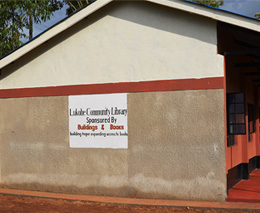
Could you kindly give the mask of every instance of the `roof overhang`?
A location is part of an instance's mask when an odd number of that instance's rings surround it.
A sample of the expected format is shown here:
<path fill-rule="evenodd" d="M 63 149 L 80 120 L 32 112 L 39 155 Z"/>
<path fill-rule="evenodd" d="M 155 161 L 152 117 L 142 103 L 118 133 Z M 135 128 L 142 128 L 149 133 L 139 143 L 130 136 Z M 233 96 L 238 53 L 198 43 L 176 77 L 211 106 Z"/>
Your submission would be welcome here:
<path fill-rule="evenodd" d="M 82 20 L 86 17 L 103 7 L 109 3 L 113 1 L 114 0 L 98 0 L 96 1 L 85 8 L 76 13 L 53 27 L 42 34 L 16 50 L 12 53 L 8 55 L 0 60 L 0 69 L 11 63 L 24 55 L 39 46 L 55 36 L 60 33 Z"/>
<path fill-rule="evenodd" d="M 248 29 L 258 32 L 260 32 L 260 21 L 256 19 L 252 19 L 237 15 L 233 13 L 227 12 L 227 11 L 210 7 L 203 6 L 199 4 L 187 2 L 183 0 L 147 0 L 147 1 L 170 7 L 187 12 L 198 15 L 206 17 L 214 20 L 219 21 L 237 26 Z"/>
<path fill-rule="evenodd" d="M 75 24 L 96 11 L 113 1 L 114 0 L 98 0 L 93 3 L 53 27 L 34 39 L 24 45 L 5 57 L 0 60 L 0 69 L 1 69 L 24 55 L 47 41 Z M 198 4 L 194 4 L 183 0 L 145 0 L 148 2 L 154 3 L 187 12 L 219 21 L 237 26 L 255 31 L 260 33 L 260 21 L 252 19 L 250 19 L 220 10 L 213 9 L 209 7 L 205 7 Z"/>

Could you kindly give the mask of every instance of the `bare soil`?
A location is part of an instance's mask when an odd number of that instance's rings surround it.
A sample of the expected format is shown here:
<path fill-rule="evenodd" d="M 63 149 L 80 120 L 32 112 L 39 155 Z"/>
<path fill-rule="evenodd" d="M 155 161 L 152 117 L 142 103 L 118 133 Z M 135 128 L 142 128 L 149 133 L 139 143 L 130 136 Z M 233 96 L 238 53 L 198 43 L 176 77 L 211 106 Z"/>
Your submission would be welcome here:
<path fill-rule="evenodd" d="M 109 212 L 126 213 L 130 212 L 137 213 L 149 213 L 153 212 L 157 213 L 180 212 L 194 212 L 199 213 L 203 212 L 208 213 L 218 213 L 223 212 L 240 213 L 245 211 L 229 210 L 212 209 L 208 209 L 188 208 L 190 207 L 182 208 L 169 207 L 151 206 L 141 206 L 129 205 L 111 204 L 91 202 L 79 201 L 71 201 L 67 200 L 53 199 L 34 197 L 18 196 L 4 195 L 0 195 L 0 212 L 16 212 L 14 213 L 24 212 L 28 213 L 32 212 L 36 213 L 45 212 L 57 213 L 61 212 L 63 213 L 70 212 L 68 213 L 77 212 L 86 212 L 90 213 L 92 212 L 105 213 Z"/>

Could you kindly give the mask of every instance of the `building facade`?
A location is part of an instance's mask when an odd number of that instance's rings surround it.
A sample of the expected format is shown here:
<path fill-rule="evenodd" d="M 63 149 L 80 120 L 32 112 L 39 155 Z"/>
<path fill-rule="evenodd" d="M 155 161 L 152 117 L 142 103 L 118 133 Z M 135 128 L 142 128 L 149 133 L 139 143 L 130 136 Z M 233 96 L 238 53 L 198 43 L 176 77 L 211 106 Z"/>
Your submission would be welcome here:
<path fill-rule="evenodd" d="M 248 172 L 257 166 L 259 152 L 258 101 L 258 89 L 249 76 L 245 82 L 243 75 L 235 71 L 237 60 L 226 55 L 232 46 L 228 39 L 235 43 L 232 32 L 223 37 L 222 31 L 230 31 L 233 25 L 222 21 L 230 22 L 232 15 L 219 11 L 220 20 L 216 19 L 211 9 L 185 2 L 179 3 L 164 1 L 157 3 L 153 1 L 112 1 L 98 0 L 1 60 L 0 101 L 0 141 L 0 183 L 2 187 L 59 192 L 131 197 L 224 201 L 229 187 L 240 178 L 240 171 Z M 88 147 L 89 136 L 74 144 L 75 131 L 70 130 L 73 122 L 78 123 L 72 116 L 80 114 L 79 109 L 85 114 L 106 113 L 100 110 L 90 110 L 102 105 L 108 106 L 127 115 L 123 119 L 126 125 L 115 125 L 109 129 L 109 134 L 116 128 L 124 128 L 125 137 L 112 137 L 96 146 L 98 134 L 90 140 L 94 147 Z M 231 128 L 237 126 L 227 119 L 227 96 L 231 93 L 242 93 L 244 104 L 244 124 L 245 132 L 241 135 L 230 136 Z M 102 135 L 102 121 L 77 125 L 80 133 L 95 132 L 94 127 Z M 254 34 L 249 29 L 245 35 L 258 34 L 256 24 L 238 18 L 236 25 L 242 37 L 244 25 L 253 28 Z M 252 126 L 253 130 L 249 129 L 247 109 L 254 107 L 255 111 Z M 109 145 L 124 139 L 125 146 Z M 112 98 L 117 94 L 121 94 L 126 99 Z M 120 102 L 126 111 L 120 110 Z M 74 97 L 81 99 L 75 102 Z M 243 151 L 246 145 L 248 152 Z M 106 111 L 112 113 L 107 106 Z"/>

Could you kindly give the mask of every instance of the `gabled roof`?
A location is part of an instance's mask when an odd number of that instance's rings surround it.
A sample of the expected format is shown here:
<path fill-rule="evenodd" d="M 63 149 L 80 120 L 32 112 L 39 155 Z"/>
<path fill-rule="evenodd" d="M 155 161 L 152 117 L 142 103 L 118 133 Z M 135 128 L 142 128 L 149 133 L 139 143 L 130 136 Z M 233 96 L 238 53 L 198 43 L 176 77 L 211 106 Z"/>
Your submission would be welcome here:
<path fill-rule="evenodd" d="M 83 9 L 79 11 L 70 17 L 65 19 L 57 24 L 56 25 L 30 41 L 0 60 L 0 69 L 1 69 L 24 55 L 45 42 L 72 26 L 91 14 L 113 1 L 114 0 L 96 0 L 96 1 Z M 145 0 L 148 2 L 165 6 L 190 13 L 209 18 L 214 20 L 219 21 L 237 26 L 255 31 L 260 33 L 260 21 L 252 19 L 249 19 L 245 17 L 236 15 L 232 13 L 229 13 L 223 10 L 218 10 L 184 1 L 185 0 Z"/>
<path fill-rule="evenodd" d="M 11 54 L 8 55 L 0 60 L 0 69 L 11 63 L 42 44 L 72 26 L 84 19 L 86 17 L 103 7 L 109 3 L 113 1 L 111 0 L 98 0 L 96 1 L 85 8 L 79 11 L 70 17 L 60 22 L 56 25 L 42 34 L 24 45 L 16 50 Z"/>

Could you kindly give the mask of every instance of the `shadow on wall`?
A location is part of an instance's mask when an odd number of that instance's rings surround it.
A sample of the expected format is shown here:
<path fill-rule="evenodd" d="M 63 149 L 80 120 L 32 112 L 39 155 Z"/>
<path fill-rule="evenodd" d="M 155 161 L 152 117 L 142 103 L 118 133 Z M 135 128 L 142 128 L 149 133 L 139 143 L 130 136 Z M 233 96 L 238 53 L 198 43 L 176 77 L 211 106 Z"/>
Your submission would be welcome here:
<path fill-rule="evenodd" d="M 188 37 L 215 45 L 217 44 L 216 37 L 210 37 L 208 31 L 210 29 L 216 29 L 216 21 L 211 20 L 207 18 L 178 10 L 170 8 L 149 2 L 137 1 L 132 2 L 128 1 L 126 2 L 114 2 L 111 4 L 110 15 L 114 17 L 148 27 L 153 28 L 171 33 L 180 35 L 186 37 Z M 204 33 L 200 30 L 205 30 L 205 33 Z M 114 4 L 117 6 L 111 6 Z"/>

